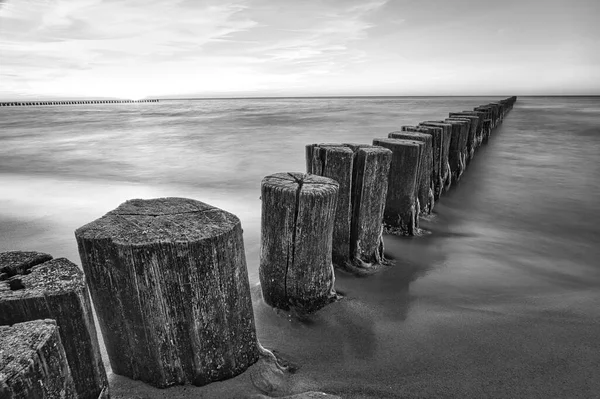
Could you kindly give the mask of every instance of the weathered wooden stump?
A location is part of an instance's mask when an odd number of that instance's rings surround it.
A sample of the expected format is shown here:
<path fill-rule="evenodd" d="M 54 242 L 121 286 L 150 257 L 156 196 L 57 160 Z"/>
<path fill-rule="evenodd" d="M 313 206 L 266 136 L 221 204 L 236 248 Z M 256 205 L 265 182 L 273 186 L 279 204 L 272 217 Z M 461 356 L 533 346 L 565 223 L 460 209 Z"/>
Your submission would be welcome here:
<path fill-rule="evenodd" d="M 335 266 L 360 273 L 367 269 L 386 263 L 383 254 L 382 223 L 387 191 L 387 179 L 391 157 L 391 151 L 385 148 L 362 144 L 311 144 L 306 146 L 307 172 L 333 179 L 339 183 L 339 189 L 333 233 L 333 262 Z"/>
<path fill-rule="evenodd" d="M 51 318 L 56 320 L 79 398 L 94 399 L 108 397 L 108 384 L 105 370 L 102 361 L 88 292 L 82 272 L 75 264 L 64 258 L 53 259 L 50 255 L 37 252 L 12 251 L 0 253 L 0 268 L 2 276 L 0 283 L 0 325 L 8 325 L 38 319 Z"/>
<path fill-rule="evenodd" d="M 417 141 L 385 138 L 374 139 L 373 144 L 392 150 L 392 157 L 388 179 L 388 187 L 384 217 L 384 229 L 388 234 L 403 235 L 417 235 L 419 230 L 416 193 L 420 164 L 420 159 L 423 143 Z"/>
<path fill-rule="evenodd" d="M 332 241 L 339 185 L 336 181 L 325 177 L 300 173 L 278 173 L 264 177 L 261 186 L 262 209 L 261 230 L 261 248 L 259 274 L 263 296 L 266 303 L 280 309 L 311 313 L 321 308 L 336 298 L 334 287 L 335 278 L 332 261 Z"/>
<path fill-rule="evenodd" d="M 418 190 L 419 208 L 420 214 L 426 215 L 431 214 L 435 203 L 432 186 L 433 158 L 432 136 L 429 134 L 416 132 L 396 131 L 388 134 L 388 138 L 412 140 L 421 142 L 424 144 L 422 149 L 418 180 Z"/>
<path fill-rule="evenodd" d="M 442 169 L 441 165 L 442 161 L 443 141 L 443 130 L 442 128 L 427 126 L 402 126 L 401 129 L 404 132 L 412 132 L 429 134 L 432 138 L 433 162 L 433 167 L 431 176 L 432 188 L 434 196 L 434 201 L 437 201 L 440 197 L 444 182 L 442 176 Z"/>
<path fill-rule="evenodd" d="M 259 359 L 240 220 L 234 215 L 199 201 L 183 198 L 159 198 L 146 200 L 136 199 L 127 201 L 101 218 L 75 230 L 78 248 L 114 372 L 162 388 L 177 384 L 202 385 L 238 375 Z"/>
<path fill-rule="evenodd" d="M 462 169 L 460 175 L 465 171 L 467 163 L 467 159 L 469 158 L 468 143 L 468 139 L 471 126 L 471 120 L 459 120 L 452 118 L 448 118 L 443 121 L 445 122 L 453 124 L 454 126 L 458 125 L 461 127 L 458 129 L 460 139 L 458 143 L 458 149 L 461 155 L 461 165 Z"/>
<path fill-rule="evenodd" d="M 452 140 L 452 125 L 448 123 L 444 123 L 433 121 L 424 121 L 426 122 L 421 122 L 419 126 L 434 127 L 443 129 L 443 145 L 441 154 L 442 158 L 440 162 L 441 167 L 441 171 L 444 189 L 447 191 L 450 189 L 452 181 L 452 176 L 450 166 L 450 147 Z"/>
<path fill-rule="evenodd" d="M 485 118 L 485 113 L 480 111 L 462 111 L 455 113 L 450 113 L 450 117 L 455 117 L 470 116 L 478 118 L 477 124 L 477 128 L 475 137 L 474 141 L 475 141 L 474 145 L 476 149 L 482 144 L 483 140 L 483 122 Z"/>
<path fill-rule="evenodd" d="M 4 399 L 74 399 L 78 398 L 57 326 L 55 320 L 37 320 L 20 323 L 10 326 L 0 326 L 0 397 Z"/>
<path fill-rule="evenodd" d="M 453 182 L 457 182 L 464 172 L 465 160 L 465 150 L 463 146 L 466 142 L 467 133 L 464 124 L 457 121 L 442 120 L 444 121 L 434 121 L 437 122 L 451 124 L 451 139 L 449 153 L 449 162 L 451 178 Z"/>
<path fill-rule="evenodd" d="M 482 105 L 484 106 L 475 107 L 474 110 L 477 111 L 481 111 L 486 112 L 486 116 L 485 119 L 489 119 L 490 121 L 490 128 L 488 132 L 487 137 L 484 137 L 484 142 L 487 142 L 491 133 L 492 129 L 496 128 L 495 119 L 495 113 L 493 107 L 492 107 L 488 105 Z"/>
<path fill-rule="evenodd" d="M 483 139 L 482 143 L 487 143 L 491 135 L 492 127 L 492 123 L 491 119 L 485 119 L 483 122 Z"/>
<path fill-rule="evenodd" d="M 474 115 L 462 115 L 455 113 L 451 113 L 448 119 L 450 120 L 467 121 L 469 124 L 469 130 L 466 145 L 467 159 L 468 163 L 474 156 L 475 151 L 477 147 L 477 136 L 479 128 L 479 117 Z"/>

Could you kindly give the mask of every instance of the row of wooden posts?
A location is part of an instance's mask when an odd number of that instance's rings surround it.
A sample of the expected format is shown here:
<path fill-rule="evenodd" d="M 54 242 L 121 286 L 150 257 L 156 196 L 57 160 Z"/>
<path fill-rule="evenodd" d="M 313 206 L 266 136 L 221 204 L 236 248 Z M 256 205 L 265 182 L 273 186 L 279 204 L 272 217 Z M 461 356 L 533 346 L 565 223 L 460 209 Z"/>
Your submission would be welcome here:
<path fill-rule="evenodd" d="M 29 106 L 41 106 L 64 105 L 94 104 L 104 104 L 127 103 L 142 103 L 159 102 L 159 99 L 142 99 L 138 100 L 80 100 L 58 101 L 29 101 L 7 102 L 0 102 L 0 107 Z"/>
<path fill-rule="evenodd" d="M 109 397 L 107 377 L 100 354 L 88 290 L 93 300 L 112 369 L 116 373 L 162 388 L 178 384 L 202 385 L 238 375 L 259 359 L 262 349 L 257 340 L 240 221 L 235 215 L 201 202 L 185 198 L 131 199 L 98 219 L 76 230 L 75 234 L 84 272 L 66 258 L 55 259 L 45 253 L 16 251 L 0 253 L 0 398 L 54 397 L 95 399 Z M 312 313 L 336 299 L 334 266 L 356 274 L 369 274 L 384 264 L 382 232 L 405 235 L 419 234 L 418 216 L 432 213 L 435 201 L 460 177 L 476 150 L 488 137 L 516 102 L 516 96 L 467 111 L 450 113 L 449 118 L 404 127 L 385 138 L 375 138 L 372 144 L 311 144 L 306 147 L 307 173 L 279 173 L 264 177 L 261 187 L 262 210 L 259 278 L 265 302 L 276 308 Z"/>

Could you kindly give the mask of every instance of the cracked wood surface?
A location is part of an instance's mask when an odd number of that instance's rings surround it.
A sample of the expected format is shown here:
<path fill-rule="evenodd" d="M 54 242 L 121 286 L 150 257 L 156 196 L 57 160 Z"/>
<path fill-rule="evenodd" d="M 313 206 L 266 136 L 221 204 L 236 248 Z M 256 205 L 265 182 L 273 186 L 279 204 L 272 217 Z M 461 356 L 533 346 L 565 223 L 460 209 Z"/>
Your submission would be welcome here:
<path fill-rule="evenodd" d="M 316 175 L 300 173 L 278 173 L 264 177 L 261 186 L 262 212 L 261 223 L 261 245 L 259 274 L 263 296 L 266 303 L 274 307 L 286 310 L 294 309 L 306 313 L 314 312 L 329 303 L 334 297 L 333 293 L 334 278 L 332 264 L 332 243 L 335 213 L 338 198 L 339 184 L 334 180 Z"/>
<path fill-rule="evenodd" d="M 0 253 L 0 268 L 14 270 L 16 274 L 0 282 L 0 325 L 8 325 L 36 319 L 52 318 L 56 320 L 79 398 L 88 399 L 96 399 L 100 396 L 107 397 L 108 385 L 106 374 L 100 354 L 97 334 L 93 320 L 91 304 L 83 274 L 77 265 L 64 258 L 52 259 L 51 255 L 35 252 L 12 251 Z"/>
<path fill-rule="evenodd" d="M 238 375 L 259 359 L 240 220 L 235 215 L 201 202 L 184 198 L 159 198 L 147 200 L 129 200 L 99 219 L 75 230 L 79 251 L 104 337 L 113 372 L 162 388 L 177 384 L 203 385 Z"/>

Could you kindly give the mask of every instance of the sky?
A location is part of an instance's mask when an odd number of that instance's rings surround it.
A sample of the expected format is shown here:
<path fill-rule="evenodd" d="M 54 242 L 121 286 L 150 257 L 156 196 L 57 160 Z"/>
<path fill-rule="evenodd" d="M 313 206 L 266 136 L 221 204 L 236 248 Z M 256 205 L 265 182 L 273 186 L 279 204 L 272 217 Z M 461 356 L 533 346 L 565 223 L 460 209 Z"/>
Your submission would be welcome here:
<path fill-rule="evenodd" d="M 178 98 L 201 97 L 474 95 L 600 95 L 600 0 L 170 0 L 0 0 L 0 99 L 97 98 Z"/>

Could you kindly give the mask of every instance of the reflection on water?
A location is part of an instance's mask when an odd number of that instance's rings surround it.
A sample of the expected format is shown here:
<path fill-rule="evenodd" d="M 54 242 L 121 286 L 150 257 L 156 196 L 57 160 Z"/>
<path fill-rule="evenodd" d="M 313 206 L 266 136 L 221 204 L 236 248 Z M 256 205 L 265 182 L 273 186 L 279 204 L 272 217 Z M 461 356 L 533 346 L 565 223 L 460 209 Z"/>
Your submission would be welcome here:
<path fill-rule="evenodd" d="M 385 237 L 386 253 L 396 264 L 364 279 L 340 273 L 335 282 L 345 298 L 310 317 L 297 319 L 275 311 L 261 301 L 257 275 L 260 219 L 259 185 L 262 177 L 275 172 L 304 170 L 304 144 L 315 142 L 368 142 L 406 124 L 413 124 L 491 101 L 495 98 L 400 98 L 392 99 L 309 99 L 177 101 L 147 104 L 0 109 L 0 250 L 18 249 L 41 250 L 79 262 L 72 231 L 125 201 L 133 197 L 183 196 L 198 199 L 231 211 L 242 219 L 258 334 L 264 346 L 275 348 L 301 365 L 300 375 L 321 390 L 352 398 L 421 397 L 594 397 L 599 390 L 600 357 L 595 349 L 599 346 L 600 314 L 600 184 L 600 100 L 596 98 L 521 98 L 487 145 L 479 150 L 460 182 L 436 204 L 435 216 L 421 224 L 432 234 L 414 238 Z"/>

